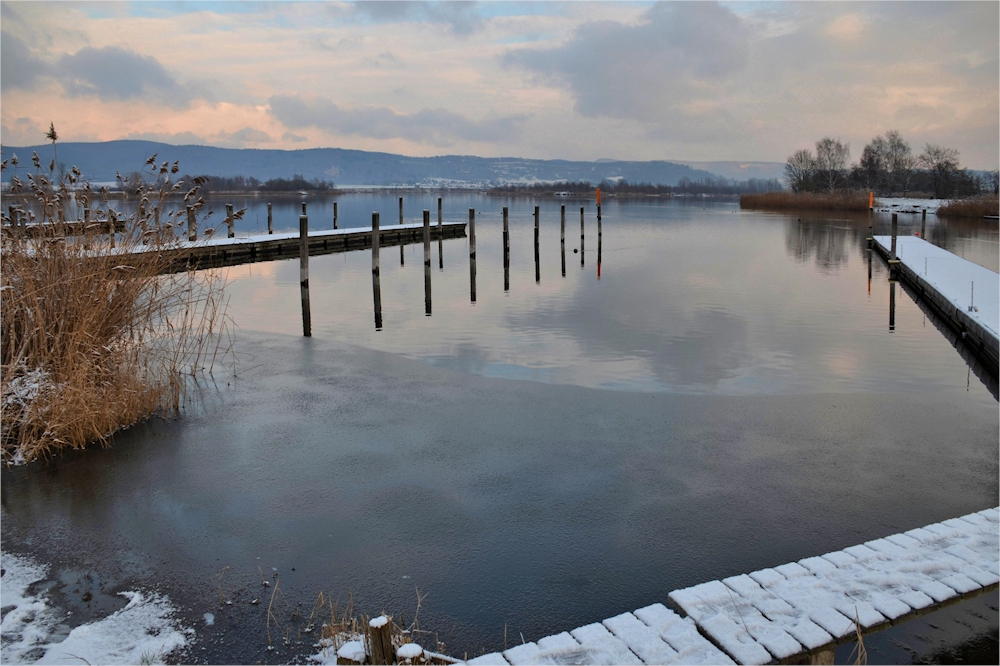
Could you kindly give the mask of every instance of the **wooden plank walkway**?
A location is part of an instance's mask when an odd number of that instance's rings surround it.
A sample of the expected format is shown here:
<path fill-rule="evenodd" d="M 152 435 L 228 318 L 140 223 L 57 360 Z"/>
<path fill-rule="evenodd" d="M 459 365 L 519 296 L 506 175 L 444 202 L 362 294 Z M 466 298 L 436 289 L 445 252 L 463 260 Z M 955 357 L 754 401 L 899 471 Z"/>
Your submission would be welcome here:
<path fill-rule="evenodd" d="M 192 268 L 210 268 L 299 257 L 299 232 L 286 232 L 229 238 L 213 238 L 194 241 L 180 241 L 166 249 L 157 250 L 151 245 L 147 251 L 160 251 L 170 258 L 171 271 L 180 271 Z M 371 248 L 372 232 L 370 227 L 331 230 L 310 231 L 308 235 L 308 247 L 310 256 Z M 423 223 L 410 223 L 401 225 L 380 226 L 379 237 L 381 247 L 409 244 L 423 243 Z M 431 240 L 465 237 L 466 222 L 446 222 L 441 225 L 430 224 Z M 119 255 L 125 258 L 133 255 L 124 252 Z"/>
<path fill-rule="evenodd" d="M 529 664 L 705 664 L 832 663 L 835 646 L 854 639 L 856 617 L 865 634 L 934 610 L 945 604 L 998 588 L 1000 577 L 1000 508 L 992 508 L 819 556 L 670 592 L 667 597 L 684 616 L 658 604 L 471 660 L 466 663 L 499 666 Z"/>
<path fill-rule="evenodd" d="M 899 262 L 899 277 L 907 282 L 933 310 L 940 317 L 965 338 L 965 342 L 976 350 L 984 361 L 991 364 L 995 373 L 1000 356 L 1000 274 L 964 259 L 915 236 L 897 236 L 897 258 Z M 891 236 L 874 236 L 873 249 L 888 260 L 891 246 Z"/>

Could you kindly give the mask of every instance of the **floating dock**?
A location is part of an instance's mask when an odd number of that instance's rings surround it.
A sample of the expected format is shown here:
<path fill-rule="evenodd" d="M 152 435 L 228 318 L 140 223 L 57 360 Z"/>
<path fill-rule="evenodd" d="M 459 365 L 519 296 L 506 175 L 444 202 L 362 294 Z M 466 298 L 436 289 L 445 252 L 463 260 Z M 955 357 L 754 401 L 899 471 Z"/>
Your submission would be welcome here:
<path fill-rule="evenodd" d="M 212 268 L 280 259 L 299 257 L 300 237 L 298 231 L 229 238 L 213 238 L 194 241 L 181 241 L 167 249 L 159 250 L 169 257 L 171 270 L 180 271 L 192 268 Z M 310 256 L 372 248 L 372 231 L 370 227 L 314 231 L 308 232 L 308 248 Z M 380 226 L 379 241 L 381 246 L 392 246 L 419 243 L 423 243 L 423 223 L 410 224 Z M 466 222 L 447 222 L 440 225 L 430 224 L 430 235 L 432 240 L 465 237 Z M 122 252 L 121 257 L 130 256 Z"/>
<path fill-rule="evenodd" d="M 936 314 L 964 339 L 966 345 L 973 349 L 984 363 L 996 373 L 1000 359 L 1000 274 L 964 259 L 915 236 L 896 236 L 896 257 L 899 261 L 898 274 L 931 308 Z M 874 236 L 873 249 L 889 260 L 892 236 Z"/>
<path fill-rule="evenodd" d="M 659 603 L 569 631 L 468 660 L 469 664 L 501 666 L 527 664 L 711 664 L 832 663 L 835 646 L 855 639 L 858 624 L 863 635 L 940 608 L 948 603 L 996 589 L 1000 580 L 1000 509 L 992 508 L 827 554 L 670 592 L 667 597 L 680 614 Z"/>

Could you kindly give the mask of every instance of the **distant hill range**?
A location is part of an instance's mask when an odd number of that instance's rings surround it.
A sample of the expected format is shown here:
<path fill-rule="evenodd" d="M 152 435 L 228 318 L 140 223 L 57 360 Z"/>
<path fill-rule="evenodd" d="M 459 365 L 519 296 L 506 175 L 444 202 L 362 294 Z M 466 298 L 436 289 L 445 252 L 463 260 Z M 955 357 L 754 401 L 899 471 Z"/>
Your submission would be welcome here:
<path fill-rule="evenodd" d="M 684 177 L 693 181 L 720 177 L 738 179 L 780 177 L 780 166 L 773 163 L 626 161 L 600 160 L 593 162 L 462 156 L 413 157 L 394 154 L 332 148 L 293 150 L 232 149 L 192 145 L 180 146 L 144 141 L 121 140 L 97 143 L 59 143 L 57 149 L 60 163 L 66 168 L 78 166 L 86 178 L 96 182 L 114 181 L 116 172 L 126 173 L 139 170 L 147 158 L 156 153 L 158 162 L 179 160 L 182 174 L 230 177 L 240 175 L 266 180 L 301 174 L 308 180 L 316 179 L 335 182 L 339 186 L 412 186 L 476 188 L 523 182 L 589 181 L 596 184 L 606 179 L 625 179 L 630 182 L 675 185 Z M 36 151 L 45 166 L 52 160 L 52 144 L 21 147 L 2 146 L 3 159 L 18 154 L 20 173 L 31 172 L 31 152 Z M 9 181 L 13 171 L 9 167 L 3 174 L 3 181 Z"/>

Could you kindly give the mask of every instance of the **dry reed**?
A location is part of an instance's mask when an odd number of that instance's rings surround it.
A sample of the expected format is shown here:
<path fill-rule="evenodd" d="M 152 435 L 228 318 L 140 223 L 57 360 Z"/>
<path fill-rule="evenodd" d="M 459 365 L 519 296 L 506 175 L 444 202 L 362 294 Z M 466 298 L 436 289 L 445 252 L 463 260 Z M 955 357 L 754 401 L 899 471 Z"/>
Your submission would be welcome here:
<path fill-rule="evenodd" d="M 982 218 L 986 216 L 997 216 L 1000 212 L 1000 199 L 995 195 L 986 196 L 963 199 L 953 200 L 940 207 L 937 211 L 938 217 L 949 217 Z"/>
<path fill-rule="evenodd" d="M 866 211 L 869 207 L 869 198 L 867 193 L 855 192 L 821 193 L 767 192 L 754 194 L 743 194 L 740 198 L 740 207 L 746 209 L 782 209 L 851 210 Z"/>
<path fill-rule="evenodd" d="M 185 205 L 200 211 L 205 201 L 198 197 L 199 183 L 170 182 L 179 167 L 150 157 L 135 183 L 118 176 L 125 196 L 115 197 L 105 189 L 93 191 L 76 168 L 60 177 L 53 162 L 46 171 L 34 155 L 35 171 L 22 182 L 15 157 L 2 163 L 14 167 L 11 190 L 4 196 L 0 298 L 2 302 L 2 341 L 0 345 L 0 433 L 3 463 L 16 464 L 50 456 L 63 448 L 82 448 L 94 442 L 109 445 L 113 434 L 156 413 L 177 413 L 188 378 L 217 360 L 227 332 L 221 273 L 207 271 L 166 274 L 169 262 L 166 251 L 180 243 L 173 226 L 186 221 Z M 171 203 L 171 194 L 180 197 L 182 187 L 190 187 L 182 202 Z"/>

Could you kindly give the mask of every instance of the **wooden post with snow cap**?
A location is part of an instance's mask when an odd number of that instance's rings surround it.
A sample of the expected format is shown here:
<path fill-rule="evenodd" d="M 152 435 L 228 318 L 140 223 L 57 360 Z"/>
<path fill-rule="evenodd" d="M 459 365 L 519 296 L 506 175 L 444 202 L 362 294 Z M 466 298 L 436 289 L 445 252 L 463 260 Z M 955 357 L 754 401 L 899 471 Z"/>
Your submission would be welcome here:
<path fill-rule="evenodd" d="M 333 205 L 333 229 L 336 230 L 338 229 L 338 202 L 334 200 Z"/>
<path fill-rule="evenodd" d="M 308 242 L 308 218 L 304 212 L 300 217 L 299 233 L 300 275 L 300 286 L 303 332 L 304 337 L 311 337 L 311 316 L 309 294 L 309 278 L 308 261 L 309 257 Z M 303 202 L 303 211 L 306 206 Z"/>
<path fill-rule="evenodd" d="M 424 662 L 424 650 L 419 644 L 413 643 L 406 643 L 398 647 L 396 653 L 398 663 L 403 664 L 419 664 Z"/>
<path fill-rule="evenodd" d="M 188 241 L 197 241 L 197 229 L 194 209 L 191 205 L 186 207 L 188 227 Z"/>
<path fill-rule="evenodd" d="M 476 249 L 475 226 L 475 208 L 469 208 L 469 248 L 470 270 L 470 298 L 472 303 L 476 303 Z"/>
<path fill-rule="evenodd" d="M 235 224 L 233 208 L 233 204 L 225 204 L 226 214 L 226 223 L 228 228 L 227 235 L 228 238 L 234 238 L 235 234 Z"/>
<path fill-rule="evenodd" d="M 431 260 L 430 237 L 430 210 L 423 210 L 424 270 L 425 312 L 425 316 L 431 316 L 432 301 L 431 298 Z"/>
<path fill-rule="evenodd" d="M 273 227 L 272 208 L 272 204 L 268 202 L 267 207 L 267 224 L 268 234 L 273 234 Z"/>
<path fill-rule="evenodd" d="M 380 260 L 379 255 L 380 245 L 379 216 L 379 212 L 372 212 L 372 230 L 371 234 L 372 250 L 372 262 L 373 296 L 375 326 L 377 331 L 382 330 L 382 319 L 380 285 Z"/>
<path fill-rule="evenodd" d="M 366 629 L 367 653 L 371 664 L 380 665 L 394 664 L 395 659 L 395 651 L 392 644 L 391 629 L 391 621 L 385 614 L 370 620 Z"/>
<path fill-rule="evenodd" d="M 306 201 L 302 201 L 301 204 L 302 208 L 302 212 L 301 215 L 307 215 L 307 205 Z"/>

